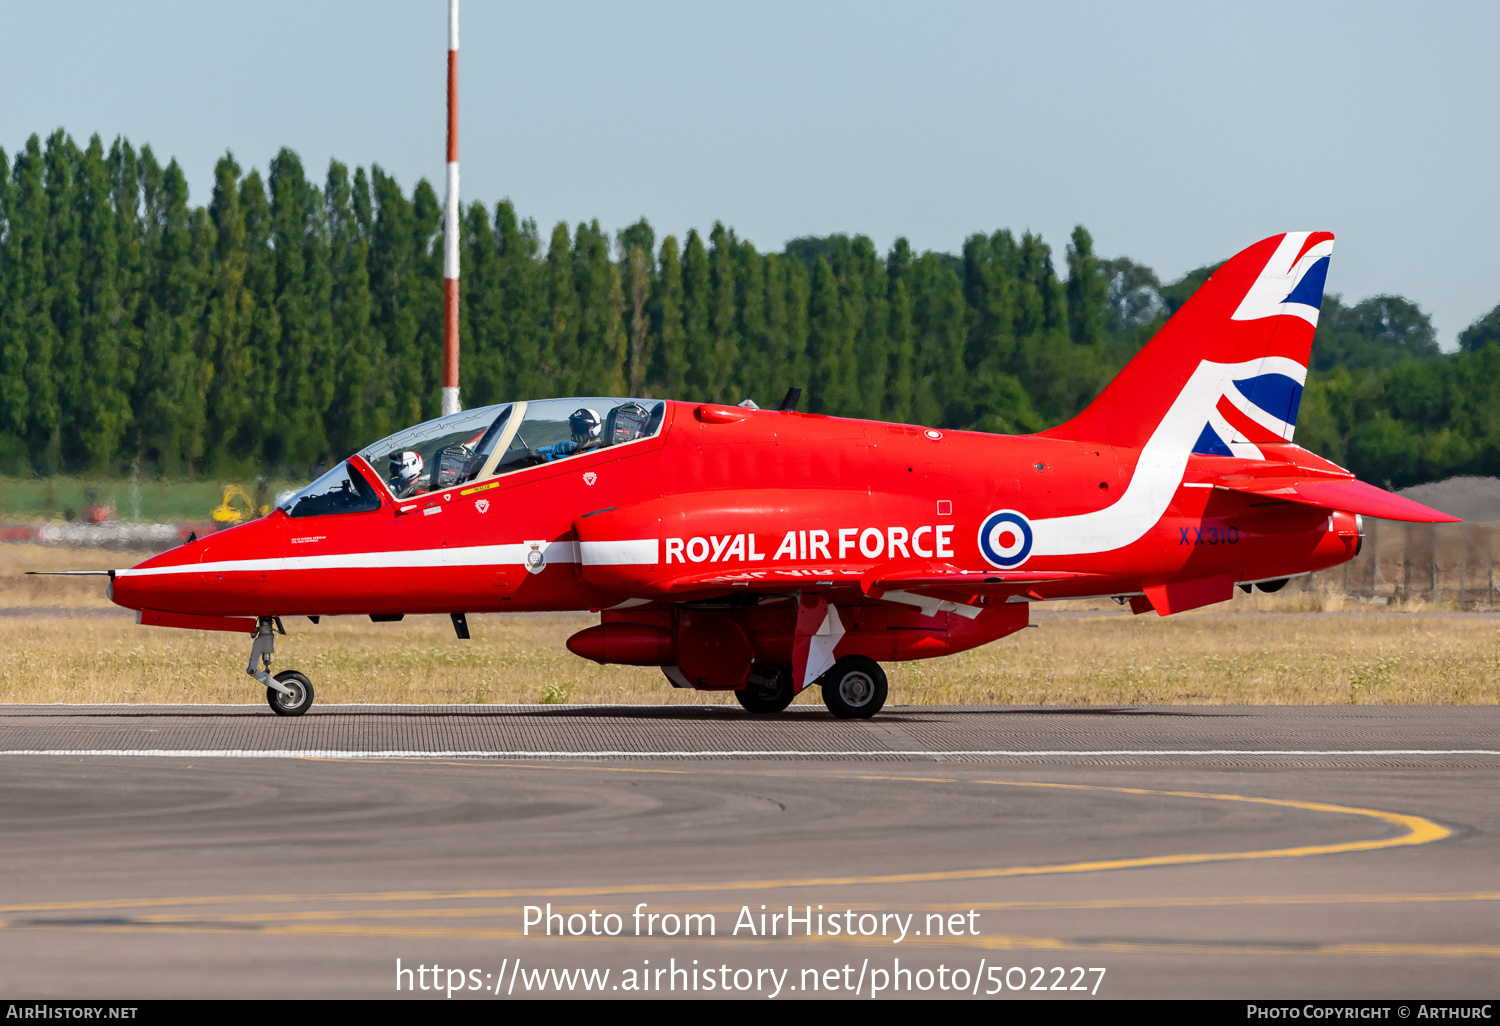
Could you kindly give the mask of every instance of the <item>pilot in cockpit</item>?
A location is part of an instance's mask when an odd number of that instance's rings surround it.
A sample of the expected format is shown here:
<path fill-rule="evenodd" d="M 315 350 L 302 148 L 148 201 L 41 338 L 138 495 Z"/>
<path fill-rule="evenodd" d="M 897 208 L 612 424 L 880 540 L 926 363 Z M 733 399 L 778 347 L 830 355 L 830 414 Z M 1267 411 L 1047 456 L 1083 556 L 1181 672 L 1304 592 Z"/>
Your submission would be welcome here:
<path fill-rule="evenodd" d="M 601 443 L 602 421 L 597 411 L 587 408 L 580 408 L 569 416 L 571 439 L 540 447 L 536 450 L 549 461 L 580 453 L 596 447 Z"/>
<path fill-rule="evenodd" d="M 394 451 L 390 456 L 389 486 L 393 494 L 398 500 L 411 497 L 418 492 L 424 466 L 424 462 L 420 454 L 413 451 Z"/>

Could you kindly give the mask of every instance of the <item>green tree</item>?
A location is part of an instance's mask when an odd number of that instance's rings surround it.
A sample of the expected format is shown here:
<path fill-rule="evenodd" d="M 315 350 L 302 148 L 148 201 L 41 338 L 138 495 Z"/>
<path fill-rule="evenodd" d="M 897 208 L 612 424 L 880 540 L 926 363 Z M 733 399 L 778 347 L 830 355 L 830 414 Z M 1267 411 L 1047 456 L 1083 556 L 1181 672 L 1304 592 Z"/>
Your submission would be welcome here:
<path fill-rule="evenodd" d="M 81 361 L 78 402 L 70 425 L 76 446 L 75 463 L 98 470 L 114 470 L 130 418 L 129 398 L 122 389 L 118 324 L 121 311 L 118 284 L 117 222 L 112 202 L 113 182 L 100 138 L 95 134 L 84 152 L 78 154 L 76 199 L 79 216 L 79 302 Z"/>
<path fill-rule="evenodd" d="M 79 156 L 73 140 L 59 129 L 48 138 L 43 156 L 49 217 L 44 245 L 45 272 L 49 283 L 50 317 L 56 338 L 51 359 L 56 388 L 58 415 L 46 444 L 44 463 L 52 468 L 65 469 L 67 459 L 79 456 L 75 426 L 80 418 L 85 365 L 81 281 L 83 270 L 80 204 L 78 200 L 76 174 Z"/>
<path fill-rule="evenodd" d="M 844 415 L 857 403 L 852 362 L 852 335 L 838 281 L 827 260 L 820 256 L 814 262 L 810 285 L 807 352 L 809 368 L 809 385 L 808 408 L 810 412 Z"/>
<path fill-rule="evenodd" d="M 328 310 L 326 263 L 320 268 L 317 224 L 321 198 L 307 180 L 299 156 L 284 148 L 272 162 L 269 176 L 273 251 L 276 259 L 276 304 L 282 331 L 278 349 L 282 371 L 281 397 L 276 419 L 280 458 L 293 467 L 311 468 L 317 465 L 327 448 L 322 429 L 324 404 L 320 378 L 324 369 Z"/>
<path fill-rule="evenodd" d="M 1394 365 L 1408 359 L 1426 360 L 1438 357 L 1440 353 L 1430 318 L 1416 305 L 1400 297 L 1385 295 L 1370 297 L 1352 306 L 1345 306 L 1338 294 L 1326 294 L 1323 299 L 1310 367 L 1315 371 L 1324 371 L 1336 366 L 1377 369 Z"/>
<path fill-rule="evenodd" d="M 129 403 L 135 393 L 140 357 L 142 305 L 145 287 L 142 245 L 144 230 L 140 206 L 140 174 L 135 149 L 122 137 L 117 137 L 111 147 L 108 162 L 112 185 L 112 202 L 115 220 L 117 314 L 114 325 L 117 355 L 117 368 L 115 386 L 129 409 L 129 419 L 119 443 L 119 458 L 134 463 L 138 454 L 133 442 L 135 410 Z"/>
<path fill-rule="evenodd" d="M 620 258 L 620 272 L 625 293 L 628 352 L 625 369 L 626 392 L 631 395 L 640 395 L 645 391 L 648 372 L 653 364 L 656 338 L 652 331 L 652 295 L 655 290 L 654 271 L 655 233 L 644 217 L 617 234 L 617 247 Z"/>
<path fill-rule="evenodd" d="M 734 335 L 739 356 L 730 376 L 730 401 L 752 399 L 761 404 L 779 403 L 786 390 L 775 391 L 770 360 L 774 345 L 768 311 L 771 298 L 767 284 L 768 257 L 761 256 L 749 242 L 740 241 L 733 247 L 733 275 L 736 289 Z M 784 331 L 784 310 L 778 312 L 779 321 L 775 330 Z"/>
<path fill-rule="evenodd" d="M 811 279 L 809 270 L 800 260 L 784 259 L 779 262 L 786 313 L 786 325 L 777 363 L 785 374 L 788 385 L 808 390 L 812 375 L 809 358 Z M 802 409 L 809 409 L 808 396 L 804 395 Z"/>
<path fill-rule="evenodd" d="M 461 212 L 464 220 L 460 289 L 463 310 L 460 318 L 462 403 L 467 407 L 487 405 L 508 398 L 506 363 L 507 340 L 504 321 L 504 296 L 499 240 L 484 204 L 474 202 Z"/>
<path fill-rule="evenodd" d="M 563 396 L 576 393 L 577 343 L 579 327 L 578 294 L 573 282 L 574 265 L 572 243 L 566 222 L 560 222 L 554 227 L 547 254 L 547 288 L 549 336 L 544 366 L 549 377 L 544 390 L 546 394 Z"/>
<path fill-rule="evenodd" d="M 943 264 L 936 254 L 925 253 L 910 264 L 914 322 L 918 327 L 915 352 L 918 375 L 914 390 L 912 419 L 921 424 L 958 427 L 967 425 L 970 410 L 966 407 L 968 386 L 964 356 L 967 332 L 963 287 L 956 272 Z"/>
<path fill-rule="evenodd" d="M 501 287 L 505 361 L 511 377 L 500 399 L 524 399 L 546 396 L 548 392 L 543 364 L 547 346 L 545 335 L 539 235 L 535 220 L 519 221 L 512 204 L 507 200 L 497 205 L 495 219 L 499 259 L 498 273 Z"/>
<path fill-rule="evenodd" d="M 1477 352 L 1490 345 L 1500 341 L 1500 304 L 1462 331 L 1458 337 L 1460 349 L 1466 352 Z"/>
<path fill-rule="evenodd" d="M 45 257 L 50 202 L 44 183 L 44 164 L 39 138 L 33 134 L 14 159 L 8 203 L 8 221 L 4 242 L 6 283 L 4 308 L 0 312 L 0 354 L 4 360 L 4 376 L 0 380 L 7 432 L 24 443 L 32 467 L 43 474 L 57 469 L 55 462 L 49 463 L 45 454 L 60 415 L 52 356 L 58 337 L 51 318 L 51 295 Z"/>
<path fill-rule="evenodd" d="M 684 321 L 684 294 L 683 273 L 677 239 L 669 234 L 661 244 L 656 294 L 653 301 L 653 321 L 658 344 L 657 353 L 649 378 L 660 395 L 676 398 L 685 394 L 687 375 L 686 327 Z"/>
<path fill-rule="evenodd" d="M 206 427 L 206 391 L 211 370 L 200 356 L 198 333 L 203 322 L 204 279 L 211 250 L 212 229 L 202 208 L 195 213 L 189 208 L 187 182 L 175 160 L 162 170 L 147 146 L 142 153 L 149 264 L 150 293 L 143 335 L 137 421 L 142 427 L 142 447 L 145 457 L 167 475 L 187 474 L 204 454 Z"/>
<path fill-rule="evenodd" d="M 589 395 L 609 395 L 624 392 L 627 342 L 623 320 L 624 300 L 619 266 L 610 260 L 609 241 L 596 220 L 578 226 L 574 243 L 574 281 L 578 292 L 579 328 L 575 365 L 572 376 L 577 392 Z"/>
<path fill-rule="evenodd" d="M 371 323 L 372 300 L 368 267 L 370 208 L 369 181 L 362 169 L 358 169 L 352 183 L 346 166 L 337 161 L 331 161 L 324 192 L 328 238 L 328 258 L 331 276 L 330 311 L 332 322 L 331 364 L 334 378 L 325 431 L 332 454 L 339 455 L 356 451 L 381 436 L 389 426 L 379 422 L 377 414 L 381 405 L 378 389 L 376 339 Z"/>
<path fill-rule="evenodd" d="M 1099 262 L 1094 252 L 1092 237 L 1082 225 L 1076 225 L 1067 252 L 1068 269 L 1067 294 L 1068 324 L 1071 337 L 1075 344 L 1096 346 L 1102 343 L 1104 335 L 1103 319 L 1107 284 L 1100 272 Z"/>
<path fill-rule="evenodd" d="M 915 357 L 913 309 L 906 282 L 912 258 L 909 244 L 906 238 L 898 236 L 887 257 L 886 266 L 889 324 L 887 333 L 889 341 L 886 395 L 882 415 L 895 422 L 907 422 L 911 419 L 915 388 Z"/>
<path fill-rule="evenodd" d="M 713 401 L 715 372 L 714 357 L 715 343 L 713 331 L 713 293 L 709 258 L 701 238 L 695 230 L 690 230 L 686 238 L 682 259 L 684 354 L 683 380 L 686 391 L 672 398 Z"/>
<path fill-rule="evenodd" d="M 0 474 L 20 474 L 28 463 L 25 444 L 21 436 L 24 426 L 25 381 L 24 345 L 17 344 L 10 298 L 10 286 L 19 276 L 9 272 L 12 250 L 6 243 L 10 236 L 11 204 L 10 163 L 4 149 L 0 147 Z"/>
<path fill-rule="evenodd" d="M 415 340 L 416 372 L 412 380 L 419 420 L 435 417 L 440 411 L 440 390 L 442 377 L 444 328 L 443 317 L 443 207 L 431 183 L 420 178 L 413 190 L 411 202 L 411 234 L 406 242 L 413 271 L 404 281 L 407 292 L 404 304 L 412 312 L 416 330 Z"/>
<path fill-rule="evenodd" d="M 421 284 L 418 280 L 422 230 L 418 222 L 416 204 L 403 195 L 396 181 L 375 165 L 370 169 L 375 212 L 371 236 L 370 269 L 372 300 L 372 323 L 383 342 L 385 378 L 377 387 L 385 387 L 391 397 L 388 408 L 388 423 L 393 427 L 416 423 L 423 418 L 425 383 L 423 355 L 419 347 L 419 317 L 426 311 L 420 300 Z"/>
<path fill-rule="evenodd" d="M 731 381 L 739 378 L 740 362 L 740 343 L 737 320 L 737 301 L 735 273 L 737 238 L 720 223 L 716 221 L 711 232 L 708 259 L 710 279 L 709 322 L 712 340 L 708 361 L 708 370 L 704 377 L 707 399 L 719 402 L 736 402 L 743 398 L 743 394 L 731 396 Z"/>
<path fill-rule="evenodd" d="M 268 413 L 278 409 L 283 399 L 280 343 L 282 332 L 276 289 L 276 257 L 271 245 L 271 212 L 264 182 L 258 170 L 252 170 L 239 184 L 239 204 L 244 220 L 246 265 L 245 288 L 251 298 L 251 312 L 247 348 L 249 357 L 246 384 L 249 409 L 232 452 L 252 454 L 267 467 L 278 467 L 283 452 L 277 418 Z"/>
<path fill-rule="evenodd" d="M 851 241 L 845 278 L 848 309 L 852 328 L 850 353 L 856 396 L 850 412 L 873 419 L 885 416 L 886 396 L 890 369 L 888 283 L 885 270 L 872 242 L 866 235 L 856 235 Z"/>
<path fill-rule="evenodd" d="M 214 189 L 208 212 L 216 232 L 216 256 L 208 305 L 206 349 L 212 372 L 207 408 L 211 443 L 210 465 L 220 473 L 242 472 L 253 467 L 254 443 L 258 435 L 256 422 L 262 414 L 252 406 L 251 378 L 256 367 L 251 347 L 251 329 L 255 312 L 255 296 L 246 286 L 247 262 L 245 218 L 239 199 L 240 167 L 229 152 L 216 163 Z"/>

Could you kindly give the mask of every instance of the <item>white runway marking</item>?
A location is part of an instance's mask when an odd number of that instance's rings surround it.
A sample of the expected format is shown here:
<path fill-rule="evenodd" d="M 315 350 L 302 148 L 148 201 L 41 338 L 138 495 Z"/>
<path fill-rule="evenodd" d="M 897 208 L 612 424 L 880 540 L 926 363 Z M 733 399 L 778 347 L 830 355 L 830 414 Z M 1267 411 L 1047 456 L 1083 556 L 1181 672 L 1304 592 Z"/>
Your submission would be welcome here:
<path fill-rule="evenodd" d="M 607 750 L 556 751 L 398 750 L 267 750 L 79 749 L 32 749 L 28 750 L 0 750 L 0 755 L 99 757 L 222 758 L 288 758 L 333 760 L 422 759 L 543 759 L 740 757 L 745 758 L 900 756 L 941 757 L 970 756 L 1006 758 L 1177 757 L 1432 756 L 1500 756 L 1500 750 L 1475 749 L 1262 750 L 881 750 L 694 750 L 660 751 Z"/>

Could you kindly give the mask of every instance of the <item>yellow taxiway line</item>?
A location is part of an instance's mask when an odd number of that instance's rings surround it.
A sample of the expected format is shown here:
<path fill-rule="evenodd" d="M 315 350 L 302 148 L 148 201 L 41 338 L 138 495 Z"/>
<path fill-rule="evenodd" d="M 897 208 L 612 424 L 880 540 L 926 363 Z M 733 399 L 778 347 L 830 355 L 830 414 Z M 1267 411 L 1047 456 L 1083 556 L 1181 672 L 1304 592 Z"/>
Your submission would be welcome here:
<path fill-rule="evenodd" d="M 1113 870 L 1374 851 L 1436 842 L 1450 836 L 1452 831 L 1423 817 L 1327 803 L 1194 791 L 1169 791 L 1115 786 L 1008 780 L 961 780 L 957 778 L 851 775 L 851 779 L 920 783 L 959 783 L 1022 788 L 1042 788 L 1253 804 L 1367 818 L 1400 828 L 1403 832 L 1387 838 L 1232 852 L 1197 852 L 1024 866 L 989 867 L 889 874 L 743 880 L 438 891 L 429 890 L 362 893 L 193 896 L 128 900 L 114 899 L 31 903 L 0 906 L 0 914 L 118 908 L 179 907 L 246 903 L 279 904 L 321 902 L 403 902 L 519 898 L 537 899 L 607 895 L 685 893 L 903 884 L 1101 872 Z M 570 768 L 546 766 L 550 770 Z"/>

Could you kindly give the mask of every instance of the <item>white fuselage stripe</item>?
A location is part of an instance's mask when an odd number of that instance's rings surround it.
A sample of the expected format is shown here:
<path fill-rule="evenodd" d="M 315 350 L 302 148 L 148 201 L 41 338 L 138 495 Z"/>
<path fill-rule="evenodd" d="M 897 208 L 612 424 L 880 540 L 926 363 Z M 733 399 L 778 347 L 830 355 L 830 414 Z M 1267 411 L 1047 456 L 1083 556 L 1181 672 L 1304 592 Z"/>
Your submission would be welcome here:
<path fill-rule="evenodd" d="M 507 565 L 523 565 L 530 546 L 520 543 L 494 545 L 229 560 L 118 570 L 115 577 L 137 577 L 167 575 L 304 570 L 432 568 Z M 657 540 L 650 539 L 603 543 L 583 543 L 586 561 L 617 564 L 655 563 Z M 574 541 L 555 541 L 547 544 L 543 550 L 547 563 L 575 563 L 579 561 Z M 609 558 L 591 559 L 590 545 L 602 546 L 597 552 Z"/>
<path fill-rule="evenodd" d="M 1159 522 L 1179 488 L 1193 448 L 1207 422 L 1214 417 L 1217 403 L 1235 379 L 1277 372 L 1300 382 L 1305 381 L 1306 369 L 1289 358 L 1270 356 L 1231 365 L 1202 359 L 1142 449 L 1129 485 L 1119 500 L 1101 510 L 1065 517 L 1032 519 L 1033 539 L 1032 557 L 1101 553 L 1116 550 L 1138 541 Z"/>
<path fill-rule="evenodd" d="M 580 541 L 580 561 L 587 566 L 616 565 L 649 565 L 658 563 L 658 539 L 638 539 L 611 541 Z"/>

